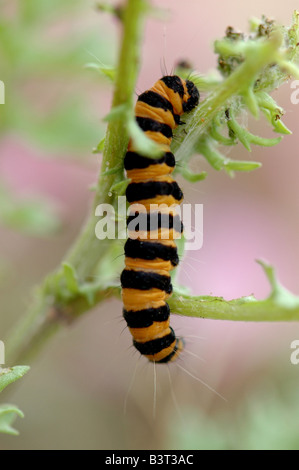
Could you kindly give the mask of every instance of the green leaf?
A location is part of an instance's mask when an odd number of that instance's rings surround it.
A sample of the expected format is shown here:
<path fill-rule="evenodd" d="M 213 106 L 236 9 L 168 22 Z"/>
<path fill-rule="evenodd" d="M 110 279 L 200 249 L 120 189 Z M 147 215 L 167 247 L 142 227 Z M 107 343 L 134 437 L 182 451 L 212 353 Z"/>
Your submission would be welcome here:
<path fill-rule="evenodd" d="M 259 118 L 259 107 L 257 99 L 252 87 L 248 87 L 242 94 L 243 99 L 246 106 L 253 116 L 257 119 Z"/>
<path fill-rule="evenodd" d="M 117 72 L 115 68 L 113 67 L 102 64 L 94 63 L 89 63 L 84 66 L 88 69 L 95 70 L 109 79 L 112 83 L 115 81 L 116 73 Z"/>
<path fill-rule="evenodd" d="M 99 143 L 96 148 L 93 149 L 93 153 L 96 154 L 100 153 L 101 154 L 103 152 L 105 144 L 105 136 Z"/>
<path fill-rule="evenodd" d="M 249 161 L 242 161 L 227 159 L 227 160 L 224 164 L 225 169 L 231 171 L 249 172 L 261 167 L 263 165 L 259 162 Z"/>
<path fill-rule="evenodd" d="M 96 7 L 99 11 L 112 14 L 113 15 L 120 20 L 124 19 L 123 18 L 123 7 L 120 5 L 114 6 L 106 2 L 98 2 L 96 5 Z"/>
<path fill-rule="evenodd" d="M 15 366 L 10 368 L 0 369 L 0 392 L 4 390 L 7 386 L 16 381 L 22 377 L 29 371 L 30 367 L 28 366 Z"/>
<path fill-rule="evenodd" d="M 75 295 L 79 292 L 79 288 L 78 281 L 74 268 L 68 263 L 64 263 L 62 264 L 64 277 L 66 282 L 66 286 L 70 293 Z"/>
<path fill-rule="evenodd" d="M 196 151 L 204 156 L 209 163 L 214 169 L 218 171 L 225 167 L 225 157 L 219 152 L 214 148 L 213 141 L 207 137 L 206 137 L 199 140 L 196 145 Z"/>
<path fill-rule="evenodd" d="M 246 161 L 232 160 L 223 155 L 217 150 L 215 149 L 213 140 L 207 137 L 205 139 L 201 139 L 197 144 L 197 151 L 203 155 L 211 165 L 214 169 L 218 171 L 224 169 L 232 176 L 234 171 L 238 171 L 247 172 L 254 170 L 260 167 L 262 163 L 251 161 Z"/>
<path fill-rule="evenodd" d="M 110 187 L 110 191 L 113 193 L 117 194 L 119 196 L 124 195 L 126 191 L 126 189 L 130 181 L 131 180 L 127 179 L 125 180 L 124 180 L 114 184 Z"/>
<path fill-rule="evenodd" d="M 135 119 L 135 117 L 131 117 L 128 121 L 127 125 L 129 134 L 134 144 L 134 147 L 138 153 L 147 157 L 155 159 L 161 157 L 163 151 L 157 143 L 152 140 L 148 138 L 138 125 Z"/>
<path fill-rule="evenodd" d="M 206 178 L 207 174 L 205 171 L 199 173 L 195 173 L 190 170 L 187 166 L 188 165 L 182 165 L 181 167 L 177 169 L 178 173 L 179 173 L 188 181 L 192 183 L 193 183 L 204 180 Z"/>
<path fill-rule="evenodd" d="M 298 67 L 294 64 L 286 60 L 285 61 L 282 57 L 280 58 L 279 58 L 278 62 L 283 72 L 292 76 L 295 78 L 299 79 L 299 67 Z"/>
<path fill-rule="evenodd" d="M 268 147 L 277 145 L 281 141 L 282 137 L 270 138 L 265 138 L 254 135 L 242 126 L 241 127 L 235 119 L 234 119 L 232 111 L 230 111 L 230 117 L 228 121 L 228 127 L 232 130 L 234 134 L 240 141 L 248 151 L 252 151 L 251 150 L 250 144 L 253 144 L 261 146 L 265 146 Z"/>
<path fill-rule="evenodd" d="M 215 117 L 215 118 L 212 122 L 209 132 L 212 138 L 220 143 L 220 144 L 229 146 L 234 145 L 238 142 L 234 138 L 230 137 L 226 137 L 221 134 L 219 130 L 221 128 L 220 119 L 219 115 Z"/>
<path fill-rule="evenodd" d="M 114 167 L 101 173 L 101 176 L 107 176 L 119 173 L 122 169 L 123 171 L 123 165 L 118 165 Z"/>
<path fill-rule="evenodd" d="M 4 405 L 0 405 L 0 433 L 4 433 L 12 435 L 17 435 L 20 433 L 11 426 L 17 417 L 18 416 L 22 418 L 24 417 L 24 415 L 21 410 L 19 410 L 16 406 L 8 404 L 2 404 Z"/>
<path fill-rule="evenodd" d="M 128 114 L 130 108 L 129 107 L 127 103 L 123 103 L 123 104 L 116 106 L 113 107 L 110 111 L 103 119 L 103 120 L 107 122 L 111 122 L 117 120 L 121 120 L 121 119 L 125 120 Z"/>
<path fill-rule="evenodd" d="M 283 109 L 279 106 L 277 104 L 273 98 L 269 94 L 264 91 L 259 91 L 261 92 L 256 93 L 258 103 L 262 111 L 266 117 L 269 122 L 273 125 L 273 130 L 278 133 L 285 134 L 291 134 L 291 132 L 285 125 L 281 120 L 284 113 Z"/>

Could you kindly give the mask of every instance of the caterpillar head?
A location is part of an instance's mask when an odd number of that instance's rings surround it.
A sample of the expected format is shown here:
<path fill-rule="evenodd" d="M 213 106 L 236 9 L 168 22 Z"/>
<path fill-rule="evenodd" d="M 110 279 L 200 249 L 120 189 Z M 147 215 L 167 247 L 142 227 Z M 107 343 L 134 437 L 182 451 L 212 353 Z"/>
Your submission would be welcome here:
<path fill-rule="evenodd" d="M 186 112 L 190 111 L 199 104 L 199 96 L 200 98 L 199 92 L 197 88 L 192 81 L 186 80 L 185 83 L 187 89 L 187 93 L 184 94 L 183 103 L 183 111 Z"/>

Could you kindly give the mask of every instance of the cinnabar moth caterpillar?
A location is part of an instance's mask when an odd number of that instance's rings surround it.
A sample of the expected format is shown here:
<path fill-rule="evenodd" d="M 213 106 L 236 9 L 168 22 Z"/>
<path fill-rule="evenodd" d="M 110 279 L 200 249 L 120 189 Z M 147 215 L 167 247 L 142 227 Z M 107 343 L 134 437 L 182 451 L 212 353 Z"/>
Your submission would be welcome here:
<path fill-rule="evenodd" d="M 181 234 L 183 227 L 179 217 L 172 207 L 182 202 L 183 196 L 181 189 L 171 176 L 175 166 L 175 159 L 170 150 L 170 146 L 174 129 L 181 123 L 180 116 L 194 108 L 199 103 L 199 93 L 193 82 L 184 80 L 177 76 L 164 76 L 155 83 L 153 87 L 139 96 L 135 108 L 136 121 L 148 137 L 160 145 L 164 153 L 161 158 L 155 159 L 139 155 L 135 150 L 132 141 L 129 142 L 124 164 L 127 175 L 131 181 L 127 187 L 126 196 L 132 210 L 127 221 L 129 237 L 125 245 L 125 268 L 121 275 L 122 297 L 124 306 L 123 314 L 133 338 L 133 344 L 140 353 L 155 363 L 165 363 L 175 360 L 183 349 L 183 339 L 176 336 L 169 324 L 170 310 L 166 301 L 173 291 L 169 271 L 176 267 L 179 262 L 175 240 Z M 138 222 L 134 238 L 130 237 L 130 226 L 138 216 Z M 151 204 L 163 205 L 161 210 L 151 211 Z M 133 210 L 137 204 L 144 209 L 137 212 Z M 156 215 L 156 224 L 153 229 L 151 222 Z"/>

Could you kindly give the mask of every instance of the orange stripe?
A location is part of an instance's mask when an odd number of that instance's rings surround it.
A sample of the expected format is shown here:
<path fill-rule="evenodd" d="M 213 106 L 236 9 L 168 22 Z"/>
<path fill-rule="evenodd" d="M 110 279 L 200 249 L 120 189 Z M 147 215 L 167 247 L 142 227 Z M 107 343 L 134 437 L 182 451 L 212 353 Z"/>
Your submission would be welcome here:
<path fill-rule="evenodd" d="M 176 344 L 176 339 L 170 346 L 164 349 L 158 353 L 151 355 L 145 355 L 150 361 L 154 362 L 158 362 L 162 360 L 172 353 Z"/>
<path fill-rule="evenodd" d="M 161 80 L 160 80 L 153 86 L 152 90 L 160 94 L 170 101 L 172 103 L 173 109 L 175 114 L 182 115 L 183 111 L 182 100 L 179 94 L 180 93 L 175 92 L 170 88 L 168 88 L 166 84 Z"/>
<path fill-rule="evenodd" d="M 163 163 L 159 164 L 157 164 L 151 165 L 144 169 L 140 169 L 128 170 L 127 173 L 127 178 L 131 179 L 133 183 L 134 182 L 139 182 L 143 180 L 150 179 L 148 180 L 154 179 L 157 177 L 170 174 L 174 169 L 173 167 L 169 167 L 167 164 Z"/>
<path fill-rule="evenodd" d="M 169 271 L 173 269 L 172 262 L 163 260 L 164 259 L 157 258 L 153 260 L 146 260 L 138 258 L 134 258 L 126 257 L 125 262 L 126 267 L 133 270 L 140 270 L 148 272 L 154 272 L 158 274 L 167 275 Z"/>
<path fill-rule="evenodd" d="M 135 310 L 133 311 L 154 307 L 157 303 L 161 304 L 161 302 L 165 303 L 165 302 L 170 295 L 160 289 L 154 288 L 144 291 L 144 290 L 128 288 L 122 288 L 122 297 L 124 306 L 126 310 Z"/>
<path fill-rule="evenodd" d="M 167 321 L 161 322 L 153 322 L 152 326 L 140 328 L 129 328 L 130 331 L 132 335 L 135 340 L 141 343 L 145 343 L 154 339 L 160 338 L 170 333 L 169 324 L 169 318 Z"/>
<path fill-rule="evenodd" d="M 157 108 L 153 107 L 146 103 L 139 101 L 137 101 L 135 108 L 135 113 L 136 117 L 140 117 L 149 118 L 159 122 L 169 125 L 173 129 L 177 128 L 172 112 L 169 110 L 166 111 L 161 108 Z"/>
<path fill-rule="evenodd" d="M 158 144 L 161 144 L 163 150 L 166 146 L 168 149 L 167 151 L 170 151 L 170 147 L 171 141 L 172 139 L 165 136 L 161 133 L 156 131 L 151 131 L 149 130 L 144 132 L 146 136 Z"/>

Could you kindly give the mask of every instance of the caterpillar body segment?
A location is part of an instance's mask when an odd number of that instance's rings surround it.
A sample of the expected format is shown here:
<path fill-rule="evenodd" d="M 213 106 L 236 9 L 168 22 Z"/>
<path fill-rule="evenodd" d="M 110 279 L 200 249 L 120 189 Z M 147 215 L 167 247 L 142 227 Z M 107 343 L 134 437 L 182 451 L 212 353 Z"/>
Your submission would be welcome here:
<path fill-rule="evenodd" d="M 175 158 L 170 149 L 173 131 L 181 122 L 180 116 L 194 108 L 199 103 L 199 93 L 192 81 L 184 80 L 177 76 L 165 76 L 156 82 L 153 87 L 139 96 L 135 108 L 136 121 L 148 137 L 160 145 L 164 153 L 161 158 L 155 159 L 139 155 L 130 140 L 124 162 L 127 177 L 131 180 L 127 188 L 126 197 L 130 207 L 130 213 L 127 220 L 128 236 L 125 246 L 125 268 L 121 275 L 122 297 L 124 306 L 123 316 L 133 337 L 133 344 L 140 353 L 155 363 L 165 363 L 175 360 L 183 350 L 184 344 L 183 339 L 176 336 L 170 325 L 170 311 L 167 300 L 172 293 L 172 287 L 170 273 L 179 263 L 175 239 L 180 237 L 184 227 L 174 207 L 183 201 L 183 193 L 171 174 L 175 166 Z"/>

